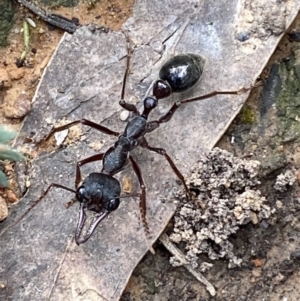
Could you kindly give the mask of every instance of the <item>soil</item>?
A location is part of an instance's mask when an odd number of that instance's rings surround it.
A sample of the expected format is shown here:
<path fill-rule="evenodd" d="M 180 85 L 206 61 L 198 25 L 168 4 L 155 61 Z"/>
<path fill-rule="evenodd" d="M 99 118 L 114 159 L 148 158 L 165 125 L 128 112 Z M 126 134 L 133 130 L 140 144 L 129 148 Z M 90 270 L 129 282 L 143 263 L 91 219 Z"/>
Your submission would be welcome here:
<path fill-rule="evenodd" d="M 277 175 L 287 170 L 294 170 L 299 180 L 300 159 L 298 142 L 300 139 L 297 116 L 297 102 L 289 115 L 284 113 L 290 105 L 284 106 L 284 96 L 281 103 L 270 103 L 267 96 L 277 87 L 274 83 L 279 75 L 288 87 L 289 73 L 281 74 L 282 70 L 291 71 L 290 62 L 299 60 L 297 50 L 297 43 L 286 36 L 281 43 L 261 77 L 267 85 L 254 90 L 244 108 L 217 146 L 227 150 L 239 157 L 251 157 L 262 162 L 261 191 L 267 198 L 270 206 L 276 207 L 276 214 L 268 221 L 257 225 L 247 224 L 229 239 L 234 246 L 235 252 L 243 261 L 240 267 L 229 269 L 227 259 L 213 262 L 213 267 L 203 274 L 217 289 L 217 294 L 214 298 L 209 295 L 204 286 L 200 283 L 182 267 L 173 268 L 169 263 L 170 253 L 158 242 L 154 247 L 156 254 L 148 254 L 135 270 L 122 297 L 121 301 L 190 300 L 204 301 L 209 300 L 234 300 L 238 301 L 277 300 L 297 300 L 300 295 L 300 219 L 298 214 L 300 207 L 300 191 L 297 183 L 283 192 L 278 192 L 273 188 Z M 15 23 L 8 38 L 8 46 L 0 49 L 1 78 L 6 79 L 0 92 L 0 124 L 6 124 L 16 130 L 20 128 L 23 118 L 30 109 L 30 103 L 42 72 L 64 33 L 57 29 L 51 29 L 23 8 L 19 8 L 15 15 Z M 56 8 L 54 12 L 70 18 L 78 17 L 81 24 L 93 23 L 115 29 L 119 29 L 124 21 L 130 16 L 134 0 L 101 1 L 92 0 L 80 3 L 76 8 Z M 22 29 L 24 16 L 30 17 L 40 26 L 38 32 L 31 27 L 30 50 L 24 68 L 17 68 L 16 63 L 24 48 Z M 1 194 L 8 201 L 17 199 L 9 192 L 3 189 Z M 9 177 L 13 181 L 12 168 L 10 164 L 6 168 Z M 299 30 L 300 17 L 291 28 Z M 202 255 L 200 261 L 211 262 L 206 256 Z M 274 133 L 274 127 L 282 130 Z M 276 74 L 276 63 L 279 67 Z"/>

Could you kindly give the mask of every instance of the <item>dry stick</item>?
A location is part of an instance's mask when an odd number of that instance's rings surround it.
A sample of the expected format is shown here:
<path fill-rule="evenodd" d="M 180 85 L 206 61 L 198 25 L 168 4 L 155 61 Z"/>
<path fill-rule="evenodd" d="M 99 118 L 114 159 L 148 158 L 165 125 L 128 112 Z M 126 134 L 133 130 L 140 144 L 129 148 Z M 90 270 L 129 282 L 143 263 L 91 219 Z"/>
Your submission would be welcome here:
<path fill-rule="evenodd" d="M 32 3 L 31 1 L 25 0 L 17 0 L 17 2 L 21 4 L 37 15 L 43 20 L 48 23 L 70 33 L 74 33 L 77 28 L 78 28 L 79 24 L 77 24 L 71 20 L 67 18 L 57 14 L 49 13 L 45 10 Z"/>
<path fill-rule="evenodd" d="M 182 252 L 171 242 L 169 237 L 165 233 L 161 235 L 159 239 L 160 241 L 172 255 L 176 257 L 177 261 L 178 259 L 182 265 L 200 282 L 205 285 L 207 290 L 210 294 L 211 296 L 215 296 L 216 294 L 215 288 L 213 286 L 203 275 L 194 269 L 192 267 L 185 258 Z"/>

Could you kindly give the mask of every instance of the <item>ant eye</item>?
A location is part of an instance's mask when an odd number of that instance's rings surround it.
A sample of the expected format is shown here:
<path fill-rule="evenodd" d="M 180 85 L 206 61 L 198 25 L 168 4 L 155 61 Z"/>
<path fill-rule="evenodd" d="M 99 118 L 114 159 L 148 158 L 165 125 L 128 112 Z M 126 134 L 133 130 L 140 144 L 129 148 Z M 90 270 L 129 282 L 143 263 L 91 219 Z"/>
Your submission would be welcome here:
<path fill-rule="evenodd" d="M 111 201 L 110 199 L 107 210 L 110 211 L 112 211 L 117 209 L 119 205 L 119 199 L 112 199 Z"/>
<path fill-rule="evenodd" d="M 79 202 L 82 203 L 86 203 L 88 201 L 86 197 L 85 198 L 86 190 L 84 186 L 80 186 L 77 190 L 76 196 Z"/>

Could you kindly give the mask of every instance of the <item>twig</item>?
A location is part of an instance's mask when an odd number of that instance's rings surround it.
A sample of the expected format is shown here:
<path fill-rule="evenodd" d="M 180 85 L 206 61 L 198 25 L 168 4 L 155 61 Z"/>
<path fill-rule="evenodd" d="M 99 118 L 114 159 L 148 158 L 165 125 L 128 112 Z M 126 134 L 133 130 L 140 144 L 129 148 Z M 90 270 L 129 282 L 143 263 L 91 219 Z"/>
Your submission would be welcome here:
<path fill-rule="evenodd" d="M 181 251 L 171 242 L 168 236 L 165 233 L 161 235 L 159 239 L 161 242 L 172 255 L 176 257 L 189 272 L 200 282 L 205 285 L 207 290 L 210 294 L 211 296 L 215 296 L 216 292 L 215 289 L 211 283 L 200 273 L 194 269 L 192 267 L 185 258 Z"/>
<path fill-rule="evenodd" d="M 27 8 L 42 19 L 43 20 L 48 23 L 59 28 L 60 28 L 69 33 L 74 33 L 79 26 L 79 23 L 73 20 L 71 20 L 67 18 L 60 15 L 46 12 L 45 10 L 39 7 L 31 2 L 27 0 L 16 0 L 17 2 L 21 4 Z"/>

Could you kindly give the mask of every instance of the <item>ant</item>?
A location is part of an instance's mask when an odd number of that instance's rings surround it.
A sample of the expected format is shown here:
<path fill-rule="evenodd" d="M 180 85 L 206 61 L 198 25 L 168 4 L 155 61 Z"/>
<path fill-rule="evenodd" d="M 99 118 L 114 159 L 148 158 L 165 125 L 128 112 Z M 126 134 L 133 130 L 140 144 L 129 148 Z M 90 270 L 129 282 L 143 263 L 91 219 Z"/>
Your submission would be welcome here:
<path fill-rule="evenodd" d="M 139 204 L 141 219 L 146 235 L 150 238 L 150 232 L 146 217 L 146 188 L 140 168 L 130 153 L 134 148 L 142 147 L 165 157 L 175 174 L 183 184 L 187 197 L 191 198 L 191 193 L 186 184 L 183 176 L 165 149 L 153 147 L 148 144 L 145 135 L 157 129 L 160 125 L 169 121 L 181 105 L 209 98 L 219 94 L 227 95 L 232 94 L 236 95 L 252 89 L 247 87 L 237 91 L 216 91 L 203 95 L 175 102 L 169 110 L 157 120 L 148 121 L 149 114 L 158 104 L 158 100 L 166 98 L 175 93 L 181 93 L 193 87 L 199 80 L 203 73 L 204 59 L 199 55 L 189 53 L 176 55 L 164 63 L 159 72 L 159 77 L 154 83 L 152 89 L 152 95 L 146 97 L 143 101 L 143 110 L 141 114 L 135 105 L 125 101 L 125 86 L 129 71 L 131 51 L 128 46 L 126 69 L 123 79 L 121 94 L 120 106 L 132 113 L 132 117 L 127 123 L 123 133 L 116 132 L 102 125 L 86 119 L 76 120 L 63 126 L 55 127 L 37 144 L 47 141 L 54 133 L 67 129 L 77 124 L 85 125 L 95 129 L 105 134 L 117 137 L 116 143 L 103 153 L 99 153 L 85 159 L 78 161 L 76 165 L 75 190 L 53 182 L 46 190 L 22 215 L 16 222 L 6 228 L 2 233 L 20 221 L 35 206 L 44 198 L 53 187 L 61 188 L 75 194 L 76 198 L 80 205 L 78 222 L 75 233 L 75 241 L 78 246 L 90 238 L 100 222 L 112 212 L 118 208 L 121 198 L 134 197 L 139 197 Z M 122 170 L 129 161 L 138 180 L 141 192 L 133 194 L 121 195 L 121 186 L 119 182 L 114 176 Z M 84 164 L 102 160 L 103 166 L 101 172 L 90 173 L 83 181 L 80 168 Z M 82 234 L 87 218 L 86 210 L 96 212 L 85 234 Z M 67 204 L 68 208 L 72 204 L 73 200 Z"/>

